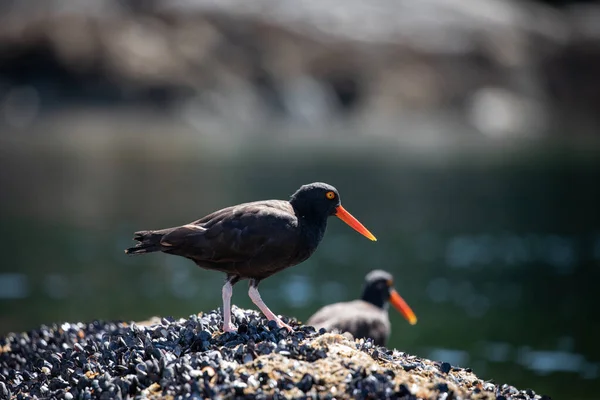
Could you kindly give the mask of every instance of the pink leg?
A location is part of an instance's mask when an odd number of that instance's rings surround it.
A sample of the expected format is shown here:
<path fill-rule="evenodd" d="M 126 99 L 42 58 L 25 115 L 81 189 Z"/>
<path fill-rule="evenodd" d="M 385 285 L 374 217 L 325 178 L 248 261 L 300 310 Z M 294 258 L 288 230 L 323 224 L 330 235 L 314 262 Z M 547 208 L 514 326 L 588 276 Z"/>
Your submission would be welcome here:
<path fill-rule="evenodd" d="M 248 294 L 252 301 L 262 312 L 266 316 L 268 320 L 274 320 L 277 324 L 281 328 L 285 327 L 289 332 L 293 331 L 292 327 L 286 324 L 271 311 L 266 305 L 263 301 L 259 293 L 257 288 L 251 284 L 249 290 Z"/>
<path fill-rule="evenodd" d="M 237 330 L 233 325 L 231 321 L 231 302 L 232 292 L 233 287 L 229 279 L 225 284 L 222 289 L 223 309 L 223 332 L 236 332 Z"/>

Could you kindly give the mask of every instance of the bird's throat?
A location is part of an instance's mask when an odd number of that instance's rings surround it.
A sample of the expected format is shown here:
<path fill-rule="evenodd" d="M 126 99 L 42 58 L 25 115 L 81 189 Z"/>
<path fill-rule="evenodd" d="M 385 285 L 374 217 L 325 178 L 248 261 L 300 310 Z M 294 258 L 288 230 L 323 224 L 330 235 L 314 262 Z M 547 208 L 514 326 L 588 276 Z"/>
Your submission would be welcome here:
<path fill-rule="evenodd" d="M 310 252 L 312 254 L 323 238 L 327 227 L 327 218 L 319 217 L 308 214 L 297 216 L 303 243 Z"/>

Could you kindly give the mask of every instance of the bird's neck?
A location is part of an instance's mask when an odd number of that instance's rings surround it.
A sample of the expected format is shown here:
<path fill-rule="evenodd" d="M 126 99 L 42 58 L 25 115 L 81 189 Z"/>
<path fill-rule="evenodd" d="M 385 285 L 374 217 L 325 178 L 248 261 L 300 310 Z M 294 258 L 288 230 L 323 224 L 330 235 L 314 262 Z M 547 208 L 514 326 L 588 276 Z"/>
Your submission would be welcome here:
<path fill-rule="evenodd" d="M 311 248 L 316 248 L 322 239 L 325 233 L 327 225 L 327 218 L 313 213 L 311 209 L 301 210 L 295 209 L 301 233 L 307 245 Z"/>
<path fill-rule="evenodd" d="M 362 299 L 364 301 L 370 303 L 381 309 L 386 310 L 388 309 L 388 301 L 384 298 L 380 292 L 368 287 L 363 290 Z"/>

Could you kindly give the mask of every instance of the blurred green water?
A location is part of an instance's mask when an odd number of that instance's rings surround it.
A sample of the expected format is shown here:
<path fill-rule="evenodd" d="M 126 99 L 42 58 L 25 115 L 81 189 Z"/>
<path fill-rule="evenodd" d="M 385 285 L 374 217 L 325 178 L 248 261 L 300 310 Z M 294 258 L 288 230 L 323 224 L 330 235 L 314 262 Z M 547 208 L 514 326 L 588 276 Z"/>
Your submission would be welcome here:
<path fill-rule="evenodd" d="M 0 317 L 0 332 L 24 330 L 55 321 L 103 319 L 139 320 L 154 315 L 184 316 L 220 306 L 221 274 L 202 270 L 186 260 L 160 254 L 131 258 L 122 254 L 135 230 L 167 227 L 189 222 L 215 209 L 241 202 L 267 198 L 287 198 L 300 184 L 323 180 L 339 188 L 344 206 L 378 237 L 376 244 L 368 241 L 337 220 L 332 219 L 322 245 L 310 260 L 264 281 L 260 288 L 264 299 L 275 312 L 305 320 L 321 305 L 358 297 L 364 275 L 372 268 L 385 268 L 395 275 L 397 288 L 420 317 L 414 328 L 392 312 L 393 336 L 388 346 L 472 368 L 482 377 L 538 391 L 557 398 L 595 399 L 595 385 L 600 373 L 600 352 L 595 293 L 600 272 L 600 165 L 595 155 L 578 155 L 563 151 L 545 152 L 543 156 L 504 156 L 489 162 L 459 157 L 423 162 L 375 146 L 337 151 L 330 148 L 272 151 L 257 145 L 226 157 L 199 146 L 197 156 L 181 155 L 159 156 L 147 150 L 128 147 L 91 154 L 40 147 L 2 152 L 0 242 L 2 246 Z M 235 287 L 233 304 L 253 308 L 243 282 Z"/>

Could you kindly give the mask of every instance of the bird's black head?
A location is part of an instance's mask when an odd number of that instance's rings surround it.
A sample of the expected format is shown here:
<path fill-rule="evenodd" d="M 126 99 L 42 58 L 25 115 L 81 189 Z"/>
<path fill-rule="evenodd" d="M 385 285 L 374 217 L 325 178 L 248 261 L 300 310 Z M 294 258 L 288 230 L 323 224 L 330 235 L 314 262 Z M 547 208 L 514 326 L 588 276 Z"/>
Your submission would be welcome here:
<path fill-rule="evenodd" d="M 321 237 L 326 225 L 326 221 L 329 216 L 335 215 L 346 223 L 355 230 L 371 240 L 376 241 L 376 238 L 355 218 L 341 206 L 340 196 L 336 188 L 328 184 L 320 182 L 316 182 L 301 186 L 291 197 L 290 201 L 295 211 L 303 221 L 315 226 L 319 226 Z"/>
<path fill-rule="evenodd" d="M 414 325 L 417 321 L 415 314 L 393 287 L 393 276 L 388 272 L 381 270 L 374 270 L 365 276 L 365 282 L 363 290 L 362 300 L 370 303 L 387 311 L 388 303 L 391 302 L 392 306 L 400 312 L 410 324 Z"/>
<path fill-rule="evenodd" d="M 340 207 L 340 197 L 336 188 L 328 184 L 319 182 L 313 183 L 301 186 L 290 198 L 290 202 L 295 209 L 304 217 L 315 217 L 321 219 L 325 219 L 330 216 L 336 214 L 338 205 Z"/>
<path fill-rule="evenodd" d="M 381 270 L 374 270 L 366 275 L 363 290 L 362 299 L 380 308 L 387 308 L 390 296 L 390 291 L 393 287 L 393 276 L 388 272 Z"/>

